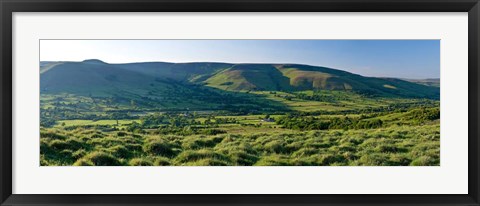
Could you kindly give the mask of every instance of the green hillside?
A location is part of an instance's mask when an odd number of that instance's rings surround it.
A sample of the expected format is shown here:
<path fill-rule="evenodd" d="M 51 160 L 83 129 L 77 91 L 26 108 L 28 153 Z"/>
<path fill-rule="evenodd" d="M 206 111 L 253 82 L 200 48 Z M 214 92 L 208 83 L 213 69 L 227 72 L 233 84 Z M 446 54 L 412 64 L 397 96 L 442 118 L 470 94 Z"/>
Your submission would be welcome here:
<path fill-rule="evenodd" d="M 440 166 L 440 114 L 439 87 L 393 78 L 372 78 L 330 68 L 295 64 L 235 64 L 206 62 L 188 63 L 146 62 L 119 64 L 111 64 L 95 59 L 78 62 L 40 62 L 40 165 L 109 166 L 208 166 L 228 165 L 233 166 L 397 166 Z"/>
<path fill-rule="evenodd" d="M 286 64 L 282 65 L 258 64 L 240 64 L 218 73 L 205 81 L 206 85 L 217 88 L 236 91 L 243 90 L 278 91 L 328 90 L 334 90 L 353 91 L 357 93 L 371 96 L 388 97 L 424 98 L 439 99 L 439 89 L 437 88 L 413 83 L 393 78 L 381 78 L 365 77 L 343 71 L 323 67 L 319 67 L 304 65 L 290 65 Z"/>
<path fill-rule="evenodd" d="M 110 64 L 97 60 L 87 60 L 82 62 L 41 62 L 41 91 L 47 93 L 60 93 L 64 92 L 78 94 L 93 94 L 105 96 L 116 95 L 120 93 L 131 93 L 141 95 L 156 93 L 173 92 L 172 81 L 178 86 L 188 89 L 192 85 L 229 91 L 294 91 L 317 90 L 329 90 L 352 91 L 356 93 L 370 96 L 387 97 L 422 98 L 439 99 L 439 88 L 410 82 L 393 78 L 379 78 L 367 77 L 339 70 L 323 67 L 294 64 L 237 64 L 202 62 L 198 63 L 179 63 L 153 62 L 118 64 Z"/>
<path fill-rule="evenodd" d="M 104 96 L 113 95 L 120 92 L 133 92 L 139 90 L 144 90 L 150 86 L 150 83 L 156 82 L 155 81 L 154 77 L 137 72 L 122 69 L 113 65 L 102 63 L 86 61 L 82 62 L 67 62 L 56 64 L 51 64 L 41 71 L 40 81 L 41 83 L 41 91 L 45 93 L 61 93 L 63 92 L 77 94 Z M 168 85 L 160 82 L 155 83 L 162 88 L 168 87 Z"/>
<path fill-rule="evenodd" d="M 143 63 L 137 63 L 121 64 L 115 65 L 126 70 L 138 72 L 147 75 L 162 79 L 168 79 L 177 81 L 188 82 L 200 82 L 208 78 L 217 72 L 217 71 L 226 69 L 231 67 L 231 64 L 219 63 L 183 63 L 175 64 L 177 63 L 155 62 L 147 62 Z"/>
<path fill-rule="evenodd" d="M 238 64 L 240 65 L 235 65 L 228 69 L 220 72 L 205 81 L 208 86 L 210 86 L 226 90 L 259 90 L 268 91 L 291 90 L 291 88 L 288 77 L 283 76 L 281 72 L 271 65 L 245 64 Z"/>
<path fill-rule="evenodd" d="M 231 92 L 209 87 L 194 83 L 192 79 L 211 74 L 226 64 L 197 64 L 177 65 L 166 63 L 108 64 L 95 59 L 81 62 L 46 63 L 41 68 L 40 83 L 41 95 L 51 98 L 60 98 L 59 95 L 75 95 L 75 101 L 82 103 L 90 102 L 98 106 L 103 105 L 108 108 L 130 108 L 162 110 L 220 110 L 225 108 L 241 111 L 247 108 L 252 111 L 264 109 L 286 110 L 271 100 L 252 98 L 253 94 L 235 94 Z M 74 110 L 81 110 L 77 106 Z M 86 112 L 90 108 L 84 108 Z"/>
<path fill-rule="evenodd" d="M 342 90 L 353 91 L 362 94 L 375 96 L 394 97 L 430 98 L 437 99 L 439 96 L 439 92 L 438 88 L 429 87 L 424 85 L 413 84 L 409 82 L 393 78 L 379 78 L 367 77 L 339 70 L 322 67 L 317 67 L 305 65 L 278 65 L 277 68 L 286 76 L 290 78 L 291 85 L 300 90 Z"/>

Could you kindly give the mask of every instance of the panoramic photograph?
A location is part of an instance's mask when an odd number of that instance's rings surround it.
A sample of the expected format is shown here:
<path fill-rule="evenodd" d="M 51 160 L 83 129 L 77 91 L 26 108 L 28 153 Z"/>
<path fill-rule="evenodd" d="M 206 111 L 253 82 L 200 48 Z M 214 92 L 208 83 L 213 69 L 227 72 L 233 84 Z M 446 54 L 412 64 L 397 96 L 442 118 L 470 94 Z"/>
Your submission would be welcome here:
<path fill-rule="evenodd" d="M 40 40 L 40 126 L 40 166 L 440 166 L 440 40 Z"/>

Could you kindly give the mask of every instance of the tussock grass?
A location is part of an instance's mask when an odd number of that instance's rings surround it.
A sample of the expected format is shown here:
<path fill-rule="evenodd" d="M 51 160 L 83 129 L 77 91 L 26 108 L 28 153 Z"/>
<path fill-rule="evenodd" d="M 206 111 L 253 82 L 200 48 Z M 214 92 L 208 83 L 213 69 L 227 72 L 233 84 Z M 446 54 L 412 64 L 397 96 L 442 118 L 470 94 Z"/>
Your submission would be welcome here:
<path fill-rule="evenodd" d="M 84 157 L 76 161 L 74 164 L 79 166 L 84 165 L 105 166 L 118 166 L 122 165 L 122 162 L 113 156 L 107 153 L 103 152 L 93 152 L 88 154 Z"/>
<path fill-rule="evenodd" d="M 154 162 L 154 165 L 157 166 L 167 166 L 171 165 L 170 160 L 168 158 L 162 157 L 157 157 Z"/>
<path fill-rule="evenodd" d="M 40 143 L 40 165 L 75 165 L 79 166 L 96 165 L 174 166 L 178 165 L 191 166 L 219 166 L 223 165 L 244 166 L 285 166 L 290 165 L 311 166 L 425 166 L 440 165 L 440 143 L 439 124 L 427 124 L 416 126 L 402 125 L 376 129 L 336 130 L 298 132 L 287 131 L 272 134 L 264 133 L 238 134 L 200 135 L 183 136 L 167 135 L 135 134 L 125 131 L 100 132 L 92 128 L 68 130 L 59 128 L 42 129 Z M 92 138 L 93 134 L 99 137 Z"/>
<path fill-rule="evenodd" d="M 146 143 L 143 148 L 144 152 L 155 155 L 160 156 L 171 157 L 176 155 L 175 151 L 172 149 L 172 145 L 167 141 L 162 139 L 155 139 Z"/>
<path fill-rule="evenodd" d="M 131 159 L 128 164 L 132 166 L 151 166 L 154 164 L 150 161 L 145 159 L 139 158 L 133 158 L 135 159 Z"/>
<path fill-rule="evenodd" d="M 185 151 L 180 154 L 175 158 L 175 162 L 176 162 L 180 164 L 184 164 L 190 162 L 196 162 L 199 164 L 206 162 L 209 162 L 205 159 L 209 159 L 219 164 L 219 162 L 227 162 L 230 160 L 225 155 L 212 151 L 214 150 L 208 149 L 202 149 L 198 150 L 191 150 Z"/>

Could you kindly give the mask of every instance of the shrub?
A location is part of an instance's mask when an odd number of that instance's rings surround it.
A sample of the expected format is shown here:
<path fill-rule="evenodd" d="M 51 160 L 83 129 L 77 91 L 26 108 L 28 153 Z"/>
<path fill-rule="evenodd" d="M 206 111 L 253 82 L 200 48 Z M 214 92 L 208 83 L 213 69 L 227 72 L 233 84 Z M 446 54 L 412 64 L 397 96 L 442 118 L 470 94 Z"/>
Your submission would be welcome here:
<path fill-rule="evenodd" d="M 123 137 L 127 135 L 127 133 L 125 132 L 117 132 L 117 136 L 119 137 Z"/>
<path fill-rule="evenodd" d="M 200 132 L 199 133 L 207 135 L 213 135 L 222 134 L 226 133 L 226 131 L 217 129 L 203 129 L 205 130 L 200 130 Z"/>

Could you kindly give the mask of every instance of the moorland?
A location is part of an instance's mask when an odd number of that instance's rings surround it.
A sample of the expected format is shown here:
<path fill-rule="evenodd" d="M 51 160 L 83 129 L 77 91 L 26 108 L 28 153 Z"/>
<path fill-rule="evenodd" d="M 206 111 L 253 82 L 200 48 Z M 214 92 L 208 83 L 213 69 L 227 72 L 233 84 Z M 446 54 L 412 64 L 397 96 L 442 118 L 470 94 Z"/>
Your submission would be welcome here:
<path fill-rule="evenodd" d="M 40 165 L 45 166 L 56 165 L 97 166 L 275 166 L 440 166 L 440 91 L 438 79 L 415 80 L 367 77 L 331 68 L 297 64 L 238 64 L 203 62 L 185 63 L 147 62 L 120 64 L 111 64 L 95 59 L 78 62 L 40 62 Z"/>

